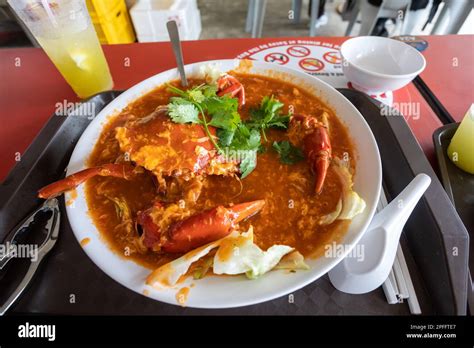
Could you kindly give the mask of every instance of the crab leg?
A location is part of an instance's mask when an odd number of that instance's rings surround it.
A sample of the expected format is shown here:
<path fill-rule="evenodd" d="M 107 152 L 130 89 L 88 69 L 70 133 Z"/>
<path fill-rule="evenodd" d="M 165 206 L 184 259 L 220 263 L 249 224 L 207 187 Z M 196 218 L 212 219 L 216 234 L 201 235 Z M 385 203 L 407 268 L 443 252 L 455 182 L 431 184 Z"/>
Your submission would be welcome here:
<path fill-rule="evenodd" d="M 156 249 L 157 244 L 161 250 L 170 253 L 184 253 L 191 250 L 208 243 L 224 237 L 230 233 L 236 224 L 252 216 L 260 211 L 266 202 L 263 199 L 250 202 L 234 205 L 230 207 L 219 206 L 171 224 L 166 231 L 162 232 L 156 224 L 154 224 L 149 212 L 144 215 L 139 213 L 138 222 L 143 227 L 144 239 L 145 246 Z"/>
<path fill-rule="evenodd" d="M 127 179 L 130 179 L 134 174 L 134 166 L 127 164 L 106 164 L 101 166 L 86 169 L 70 175 L 63 179 L 48 185 L 42 188 L 38 191 L 38 197 L 46 199 L 54 197 L 74 188 L 89 179 L 95 176 L 109 176 Z"/>
<path fill-rule="evenodd" d="M 331 156 L 331 147 L 328 134 L 325 127 L 320 126 L 315 128 L 314 132 L 306 136 L 304 142 L 304 150 L 307 157 L 312 165 L 312 169 L 316 176 L 315 185 L 315 191 L 317 194 L 321 193 L 325 180 Z"/>
<path fill-rule="evenodd" d="M 315 118 L 302 115 L 295 115 L 290 122 L 299 123 L 303 126 L 305 133 L 303 140 L 303 148 L 305 155 L 311 166 L 312 171 L 315 173 L 315 191 L 317 194 L 321 193 L 324 183 L 332 154 L 332 149 L 328 132 L 326 127 Z"/>

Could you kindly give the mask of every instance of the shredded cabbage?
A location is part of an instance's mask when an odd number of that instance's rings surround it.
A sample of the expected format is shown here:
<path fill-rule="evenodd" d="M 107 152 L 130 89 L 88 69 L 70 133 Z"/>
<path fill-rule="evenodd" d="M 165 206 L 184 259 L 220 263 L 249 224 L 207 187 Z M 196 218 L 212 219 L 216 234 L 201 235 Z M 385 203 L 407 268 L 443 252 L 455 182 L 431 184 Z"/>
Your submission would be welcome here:
<path fill-rule="evenodd" d="M 333 169 L 338 176 L 342 185 L 342 195 L 334 211 L 320 218 L 319 223 L 323 225 L 329 224 L 338 219 L 351 219 L 363 212 L 366 206 L 365 201 L 351 188 L 353 187 L 352 176 L 347 168 L 339 158 L 335 158 L 333 162 Z"/>
<path fill-rule="evenodd" d="M 257 278 L 274 268 L 283 256 L 294 250 L 293 248 L 285 245 L 275 245 L 271 247 L 266 251 L 262 251 L 257 245 L 253 243 L 253 230 L 251 226 L 248 232 L 242 234 L 236 238 L 230 238 L 223 242 L 217 251 L 215 256 L 213 269 L 215 274 L 227 274 L 232 275 L 245 273 L 248 278 L 253 279 Z"/>
<path fill-rule="evenodd" d="M 189 269 L 192 264 L 209 253 L 213 248 L 218 248 L 213 260 L 213 272 L 216 274 L 226 274 L 231 275 L 244 274 L 250 279 L 254 279 L 266 273 L 277 266 L 282 257 L 293 251 L 294 248 L 283 245 L 275 245 L 271 247 L 266 251 L 261 250 L 253 241 L 253 229 L 251 226 L 249 231 L 245 233 L 233 232 L 228 236 L 191 251 L 177 259 L 160 267 L 154 271 L 147 277 L 146 284 L 159 288 L 174 286 Z M 303 268 L 300 261 L 298 261 L 299 268 Z"/>
<path fill-rule="evenodd" d="M 319 220 L 319 224 L 322 225 L 327 225 L 332 223 L 337 219 L 338 219 L 341 213 L 342 209 L 342 199 L 339 199 L 338 203 L 337 204 L 336 209 L 332 212 L 326 215 L 322 216 Z"/>
<path fill-rule="evenodd" d="M 156 287 L 165 287 L 174 286 L 179 280 L 188 270 L 192 263 L 193 263 L 209 253 L 213 249 L 219 246 L 223 239 L 220 239 L 191 251 L 177 259 L 174 260 L 160 267 L 152 272 L 146 279 L 146 284 Z"/>
<path fill-rule="evenodd" d="M 298 251 L 294 251 L 284 256 L 280 261 L 274 268 L 275 269 L 279 269 L 296 270 L 300 269 L 304 270 L 308 270 L 310 268 L 304 261 L 304 256 L 300 253 Z"/>

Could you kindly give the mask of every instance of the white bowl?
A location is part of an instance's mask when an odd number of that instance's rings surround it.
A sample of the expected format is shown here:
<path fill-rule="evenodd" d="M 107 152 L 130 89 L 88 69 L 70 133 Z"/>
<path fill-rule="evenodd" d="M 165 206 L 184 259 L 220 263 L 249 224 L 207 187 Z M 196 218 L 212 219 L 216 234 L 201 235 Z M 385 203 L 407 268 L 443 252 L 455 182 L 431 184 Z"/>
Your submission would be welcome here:
<path fill-rule="evenodd" d="M 423 55 L 414 48 L 400 41 L 387 38 L 372 36 L 363 36 L 350 39 L 344 42 L 341 47 L 340 51 L 343 58 L 343 70 L 346 77 L 352 84 L 355 88 L 371 94 L 397 90 L 405 86 L 424 70 L 426 63 Z"/>
<path fill-rule="evenodd" d="M 261 62 L 252 62 L 251 66 L 244 64 L 246 73 L 276 77 L 296 84 L 319 97 L 332 108 L 340 120 L 347 126 L 356 149 L 356 174 L 354 180 L 354 188 L 367 203 L 365 211 L 354 218 L 341 243 L 345 244 L 344 252 L 336 255 L 332 258 L 321 257 L 307 262 L 311 269 L 294 273 L 282 271 L 273 271 L 256 280 L 248 280 L 244 276 L 226 277 L 209 277 L 196 281 L 189 280 L 175 288 L 158 290 L 145 286 L 145 279 L 151 271 L 113 252 L 106 244 L 89 216 L 83 186 L 77 188 L 78 195 L 73 204 L 66 206 L 67 214 L 71 227 L 78 241 L 89 238 L 90 242 L 84 246 L 84 250 L 94 263 L 113 279 L 132 290 L 142 295 L 146 289 L 147 296 L 166 303 L 177 304 L 176 297 L 177 289 L 192 282 L 196 285 L 191 288 L 186 305 L 190 307 L 209 308 L 220 308 L 244 306 L 270 300 L 295 291 L 319 278 L 339 263 L 363 235 L 374 214 L 380 193 L 382 173 L 378 148 L 373 135 L 365 120 L 355 107 L 340 93 L 324 82 L 305 73 L 273 64 Z M 168 81 L 178 78 L 177 68 L 156 75 L 139 83 L 123 93 L 104 108 L 95 118 L 84 132 L 77 144 L 69 162 L 67 173 L 69 175 L 85 168 L 87 160 L 109 116 L 113 115 L 144 94 Z M 186 76 L 197 75 L 201 66 L 209 64 L 218 64 L 223 72 L 238 68 L 240 60 L 220 60 L 192 64 L 185 66 Z M 70 198 L 68 193 L 65 200 Z"/>

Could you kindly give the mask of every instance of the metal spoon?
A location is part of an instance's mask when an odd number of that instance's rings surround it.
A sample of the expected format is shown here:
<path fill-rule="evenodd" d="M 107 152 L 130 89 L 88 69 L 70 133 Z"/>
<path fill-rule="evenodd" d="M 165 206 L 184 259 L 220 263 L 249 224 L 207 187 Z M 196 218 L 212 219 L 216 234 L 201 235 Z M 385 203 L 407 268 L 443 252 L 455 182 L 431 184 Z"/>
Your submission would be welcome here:
<path fill-rule="evenodd" d="M 178 28 L 176 22 L 177 21 L 172 20 L 167 22 L 167 28 L 176 61 L 179 74 L 181 79 L 181 83 L 183 87 L 188 87 L 188 82 L 185 75 L 183 58 L 181 44 L 179 36 Z"/>

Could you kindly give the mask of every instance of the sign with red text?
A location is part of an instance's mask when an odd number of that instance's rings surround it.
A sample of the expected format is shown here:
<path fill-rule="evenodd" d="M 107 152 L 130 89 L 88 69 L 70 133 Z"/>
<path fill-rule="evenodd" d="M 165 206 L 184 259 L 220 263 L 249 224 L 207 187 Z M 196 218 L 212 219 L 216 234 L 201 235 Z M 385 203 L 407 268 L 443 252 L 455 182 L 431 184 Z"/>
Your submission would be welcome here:
<path fill-rule="evenodd" d="M 342 60 L 339 51 L 339 45 L 327 42 L 316 40 L 306 40 L 297 39 L 293 40 L 285 40 L 261 44 L 246 51 L 238 55 L 237 58 L 242 59 L 247 59 L 258 60 L 281 65 L 303 71 L 321 78 L 335 87 L 346 87 L 346 82 L 342 70 Z"/>
<path fill-rule="evenodd" d="M 241 59 L 247 59 L 263 61 L 296 69 L 317 77 L 336 88 L 353 88 L 349 81 L 345 78 L 342 68 L 342 58 L 340 52 L 340 46 L 332 43 L 319 40 L 308 40 L 296 39 L 294 40 L 284 40 L 276 42 L 270 42 L 259 45 L 239 54 L 236 58 Z M 372 97 L 386 104 L 391 105 L 393 101 L 393 93 L 389 91 L 380 95 L 373 95 Z"/>

